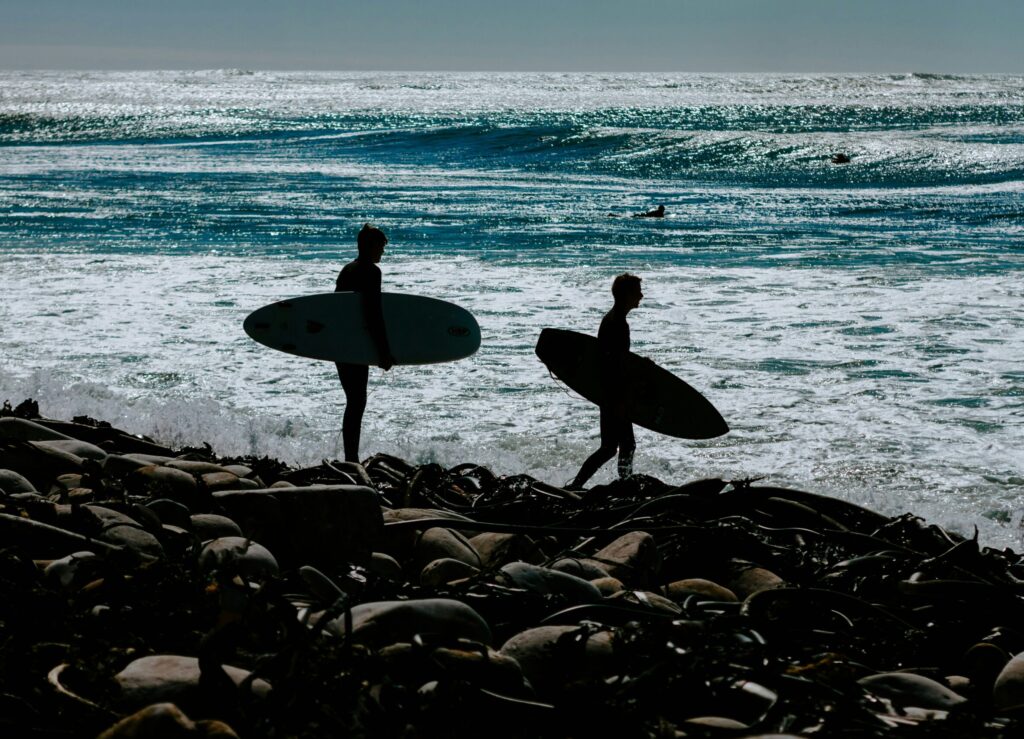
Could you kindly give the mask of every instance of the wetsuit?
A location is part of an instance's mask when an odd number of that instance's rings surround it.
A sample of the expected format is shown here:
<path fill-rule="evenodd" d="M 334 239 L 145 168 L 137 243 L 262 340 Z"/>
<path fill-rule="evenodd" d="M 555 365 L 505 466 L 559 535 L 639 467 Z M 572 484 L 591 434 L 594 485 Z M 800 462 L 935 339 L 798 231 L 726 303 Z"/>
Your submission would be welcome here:
<path fill-rule="evenodd" d="M 363 293 L 364 299 L 364 312 L 370 332 L 378 346 L 380 357 L 390 356 L 384 325 L 381 304 L 381 271 L 373 262 L 357 259 L 342 267 L 336 282 L 336 293 L 349 291 Z M 336 363 L 338 374 L 346 399 L 342 431 L 345 460 L 359 462 L 358 452 L 362 418 L 366 406 L 369 369 L 368 365 Z"/>
<path fill-rule="evenodd" d="M 630 333 L 625 313 L 614 307 L 605 315 L 600 325 L 598 337 L 601 362 L 599 371 L 606 401 L 600 408 L 601 447 L 584 462 L 573 483 L 580 487 L 605 463 L 618 453 L 618 471 L 621 478 L 631 475 L 635 440 L 632 423 L 621 412 L 626 390 L 625 361 L 630 347 Z"/>

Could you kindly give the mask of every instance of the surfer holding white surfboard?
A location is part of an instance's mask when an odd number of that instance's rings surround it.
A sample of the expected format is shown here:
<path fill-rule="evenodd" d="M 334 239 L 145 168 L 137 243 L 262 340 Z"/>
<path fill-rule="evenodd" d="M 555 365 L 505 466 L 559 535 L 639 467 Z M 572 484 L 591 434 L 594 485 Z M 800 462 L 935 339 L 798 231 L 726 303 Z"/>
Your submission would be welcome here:
<path fill-rule="evenodd" d="M 383 255 L 388 239 L 382 230 L 366 222 L 359 232 L 357 238 L 358 257 L 343 267 L 336 280 L 336 292 L 355 292 L 361 294 L 363 310 L 367 329 L 378 353 L 380 367 L 387 372 L 395 363 L 388 340 L 383 314 L 381 295 L 382 273 L 378 265 Z M 345 460 L 353 462 L 360 462 L 358 453 L 362 419 L 366 406 L 369 365 L 336 361 L 338 376 L 346 398 L 342 432 Z"/>
<path fill-rule="evenodd" d="M 362 417 L 366 407 L 369 366 L 379 366 L 386 370 L 395 365 L 413 365 L 452 361 L 468 357 L 477 351 L 481 342 L 480 328 L 473 315 L 463 308 L 447 301 L 425 296 L 381 291 L 382 275 L 378 266 L 388 240 L 382 230 L 366 223 L 357 236 L 358 257 L 343 268 L 338 276 L 335 291 L 280 300 L 257 309 L 244 318 L 243 327 L 248 336 L 267 347 L 301 357 L 334 362 L 346 397 L 342 436 L 346 461 L 358 461 Z"/>

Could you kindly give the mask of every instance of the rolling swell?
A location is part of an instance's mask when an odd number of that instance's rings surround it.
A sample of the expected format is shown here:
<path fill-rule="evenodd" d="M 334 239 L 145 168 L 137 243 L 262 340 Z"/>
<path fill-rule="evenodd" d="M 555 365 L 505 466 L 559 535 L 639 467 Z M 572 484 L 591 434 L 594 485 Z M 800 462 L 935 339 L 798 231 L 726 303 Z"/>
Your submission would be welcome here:
<path fill-rule="evenodd" d="M 253 109 L 122 115 L 69 115 L 0 113 L 0 145 L 218 144 L 274 148 L 302 159 L 349 158 L 381 165 L 435 165 L 548 173 L 572 173 L 632 179 L 672 179 L 770 187 L 935 186 L 1012 182 L 1024 179 L 1024 106 L 973 106 L 921 110 L 914 108 L 765 107 L 736 106 L 665 110 L 604 110 L 581 113 L 521 111 L 472 115 L 360 112 L 343 115 L 269 116 Z M 829 158 L 838 151 L 853 158 L 848 166 L 833 166 Z"/>
<path fill-rule="evenodd" d="M 817 133 L 610 127 L 596 127 L 578 123 L 510 126 L 484 122 L 376 131 L 350 138 L 325 137 L 319 142 L 303 141 L 310 156 L 354 157 L 362 161 L 425 166 L 440 164 L 478 169 L 512 169 L 549 174 L 572 173 L 631 179 L 664 179 L 773 187 L 838 187 L 861 186 L 919 187 L 1002 183 L 1024 181 L 1024 144 L 951 140 L 910 132 L 853 132 L 841 135 Z M 849 154 L 853 161 L 847 166 L 833 166 L 830 156 L 839 151 Z"/>

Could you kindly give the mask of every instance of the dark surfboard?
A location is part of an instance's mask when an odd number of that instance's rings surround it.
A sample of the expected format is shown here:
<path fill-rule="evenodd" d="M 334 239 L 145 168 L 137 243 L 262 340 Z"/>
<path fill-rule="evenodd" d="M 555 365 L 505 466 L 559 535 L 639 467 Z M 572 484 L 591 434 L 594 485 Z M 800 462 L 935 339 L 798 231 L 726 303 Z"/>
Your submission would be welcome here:
<path fill-rule="evenodd" d="M 669 436 L 692 439 L 709 439 L 728 433 L 728 425 L 712 404 L 699 392 L 685 382 L 647 358 L 629 352 L 625 368 L 628 386 L 625 390 L 628 416 L 633 423 Z M 535 352 L 550 371 L 570 388 L 595 404 L 601 405 L 606 401 L 599 376 L 599 344 L 595 337 L 569 330 L 548 328 L 541 331 Z"/>

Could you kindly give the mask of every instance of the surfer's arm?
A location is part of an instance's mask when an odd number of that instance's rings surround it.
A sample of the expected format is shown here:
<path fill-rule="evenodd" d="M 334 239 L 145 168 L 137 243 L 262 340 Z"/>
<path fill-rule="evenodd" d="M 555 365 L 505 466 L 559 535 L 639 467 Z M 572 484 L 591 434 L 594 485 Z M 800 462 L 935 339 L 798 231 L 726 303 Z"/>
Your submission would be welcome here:
<path fill-rule="evenodd" d="M 386 327 L 383 315 L 380 285 L 380 276 L 378 271 L 376 282 L 372 289 L 363 292 L 364 313 L 366 317 L 368 329 L 377 348 L 380 360 L 379 365 L 386 370 L 393 366 L 394 362 L 387 336 Z"/>
<path fill-rule="evenodd" d="M 600 374 L 603 386 L 605 401 L 603 405 L 618 415 L 624 416 L 627 403 L 628 385 L 626 381 L 626 361 L 629 351 L 624 351 L 620 345 L 623 339 L 620 335 L 621 331 L 617 325 L 603 323 L 602 328 L 598 336 L 600 344 L 601 368 Z"/>

